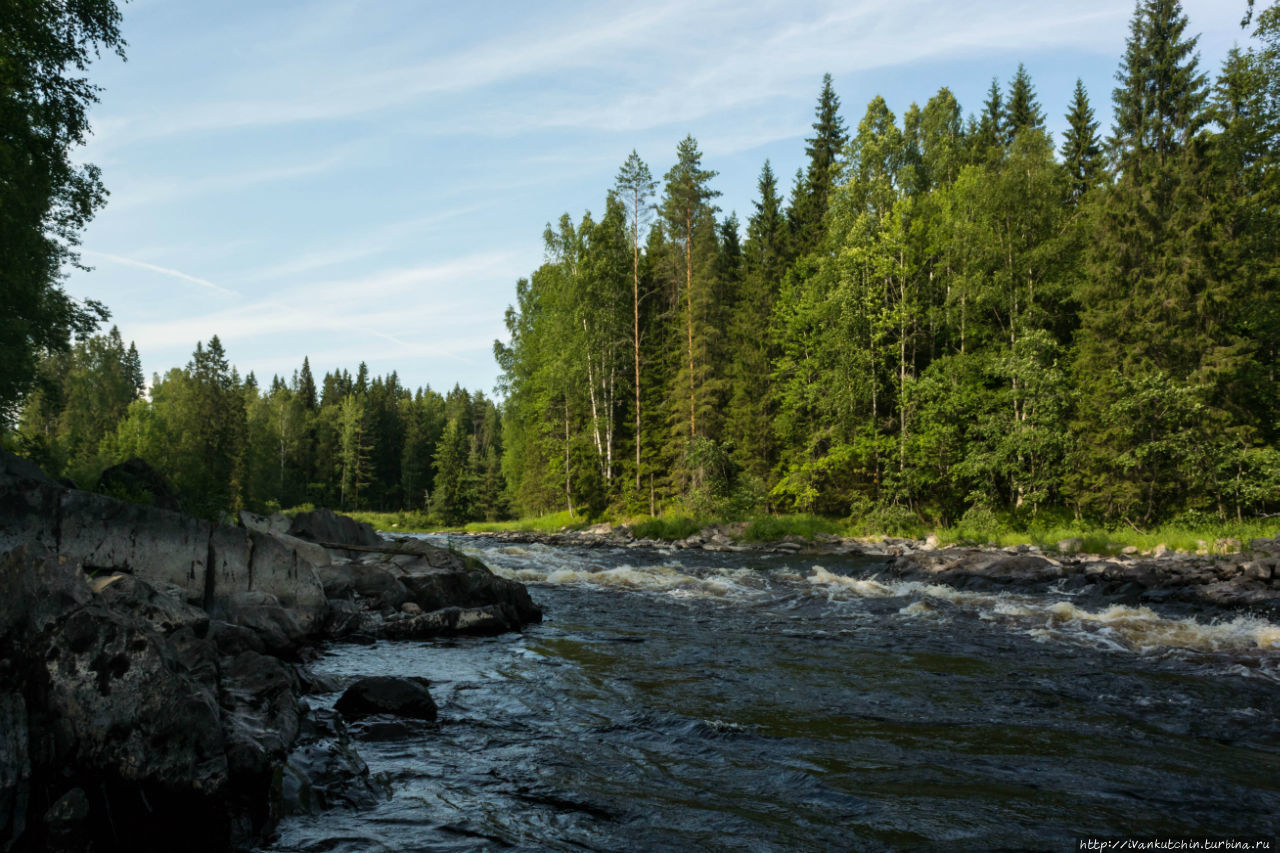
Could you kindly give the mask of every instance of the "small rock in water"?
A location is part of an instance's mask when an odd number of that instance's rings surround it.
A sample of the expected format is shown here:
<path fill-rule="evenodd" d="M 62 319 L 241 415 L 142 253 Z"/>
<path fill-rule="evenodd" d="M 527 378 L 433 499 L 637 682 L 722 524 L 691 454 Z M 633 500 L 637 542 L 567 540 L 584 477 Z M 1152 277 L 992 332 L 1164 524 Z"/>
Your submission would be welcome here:
<path fill-rule="evenodd" d="M 407 678 L 384 676 L 375 676 L 362 679 L 350 686 L 334 706 L 346 718 L 353 719 L 376 714 L 387 714 L 431 721 L 437 718 L 437 707 L 427 688 L 428 679 L 415 677 Z"/>
<path fill-rule="evenodd" d="M 401 611 L 406 614 L 413 615 L 418 615 L 423 612 L 422 608 L 416 603 L 411 601 L 409 602 L 405 602 L 401 607 Z"/>
<path fill-rule="evenodd" d="M 1170 553 L 1170 548 L 1164 543 L 1158 543 L 1152 554 L 1153 557 L 1158 558 L 1164 557 Z"/>

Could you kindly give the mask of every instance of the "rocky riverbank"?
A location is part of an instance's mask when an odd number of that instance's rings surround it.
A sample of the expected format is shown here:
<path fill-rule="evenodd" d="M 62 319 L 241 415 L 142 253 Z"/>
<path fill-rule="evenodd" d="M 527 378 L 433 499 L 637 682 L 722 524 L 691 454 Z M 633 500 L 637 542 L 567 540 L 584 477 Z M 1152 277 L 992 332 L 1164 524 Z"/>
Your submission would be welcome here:
<path fill-rule="evenodd" d="M 1006 547 L 938 547 L 936 540 L 882 539 L 877 540 L 822 536 L 810 541 L 797 538 L 752 544 L 737 537 L 741 526 L 725 525 L 710 527 L 679 541 L 634 538 L 627 528 L 604 524 L 582 530 L 545 534 L 521 531 L 481 534 L 451 534 L 457 542 L 467 535 L 478 535 L 518 543 L 539 543 L 563 547 L 662 548 L 724 552 L 757 552 L 821 557 L 858 555 L 884 558 L 883 576 L 989 591 L 1042 592 L 1052 587 L 1076 593 L 1099 602 L 1157 606 L 1182 612 L 1247 611 L 1280 618 L 1280 538 L 1256 539 L 1247 544 L 1219 542 L 1229 553 L 1189 554 L 1157 548 L 1153 554 L 1126 553 L 1111 555 L 1081 553 L 1082 540 L 1064 540 L 1052 551 L 1029 545 Z"/>
<path fill-rule="evenodd" d="M 5 453 L 0 459 L 0 836 L 0 850 L 226 850 L 249 846 L 287 813 L 372 802 L 385 793 L 347 741 L 341 715 L 310 711 L 304 695 L 317 684 L 305 664 L 325 641 L 399 639 L 512 631 L 542 617 L 522 585 L 495 576 L 477 560 L 416 540 L 386 541 L 366 526 L 322 510 L 292 519 L 243 515 L 238 526 L 215 524 L 153 506 L 140 506 L 68 488 L 26 461 Z"/>

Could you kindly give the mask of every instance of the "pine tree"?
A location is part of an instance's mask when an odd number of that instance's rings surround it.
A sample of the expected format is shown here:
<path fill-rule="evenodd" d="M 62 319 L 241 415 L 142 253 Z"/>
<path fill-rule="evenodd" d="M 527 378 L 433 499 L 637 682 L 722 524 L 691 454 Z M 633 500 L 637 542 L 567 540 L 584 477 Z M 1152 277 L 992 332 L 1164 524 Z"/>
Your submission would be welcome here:
<path fill-rule="evenodd" d="M 640 287 L 640 244 L 641 232 L 652 211 L 650 201 L 657 186 L 647 166 L 634 149 L 621 168 L 615 182 L 615 191 L 626 207 L 632 246 L 632 284 L 634 387 L 635 396 L 634 417 L 635 481 L 637 493 L 641 490 L 643 469 L 642 458 L 643 439 L 641 394 L 642 380 L 641 368 Z"/>

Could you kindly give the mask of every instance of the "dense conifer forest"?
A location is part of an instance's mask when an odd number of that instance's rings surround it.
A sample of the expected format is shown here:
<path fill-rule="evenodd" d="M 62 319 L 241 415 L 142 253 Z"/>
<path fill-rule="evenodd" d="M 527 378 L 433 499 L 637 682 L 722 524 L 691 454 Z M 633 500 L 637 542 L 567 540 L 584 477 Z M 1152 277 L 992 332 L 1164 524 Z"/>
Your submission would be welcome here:
<path fill-rule="evenodd" d="M 315 379 L 305 358 L 293 377 L 238 376 L 217 338 L 197 346 L 189 364 L 154 378 L 146 397 L 137 352 L 116 333 L 81 337 L 66 351 L 49 348 L 7 443 L 55 471 L 90 484 L 106 466 L 136 456 L 156 466 L 203 514 L 313 503 L 345 508 L 426 512 L 443 524 L 563 511 L 579 516 L 656 514 L 671 509 L 726 518 L 770 511 L 948 524 L 978 512 L 1023 520 L 1050 512 L 1132 526 L 1254 518 L 1280 510 L 1280 162 L 1280 8 L 1261 9 L 1215 76 L 1200 67 L 1189 23 L 1177 0 L 1139 0 L 1113 93 L 1088 93 L 1077 83 L 1062 139 L 1051 139 L 1034 81 L 1021 65 L 969 113 L 945 86 L 898 117 L 879 96 L 857 117 L 844 112 L 830 75 L 822 80 L 804 168 L 788 179 L 762 164 L 756 197 L 744 220 L 717 208 L 716 172 L 691 135 L 676 144 L 674 163 L 661 175 L 632 152 L 594 215 L 562 216 L 545 230 L 545 262 L 518 284 L 506 318 L 509 339 L 494 346 L 501 373 L 496 401 L 456 387 L 445 395 L 356 369 Z M 1104 133 L 1089 99 L 1110 96 L 1114 125 Z"/>

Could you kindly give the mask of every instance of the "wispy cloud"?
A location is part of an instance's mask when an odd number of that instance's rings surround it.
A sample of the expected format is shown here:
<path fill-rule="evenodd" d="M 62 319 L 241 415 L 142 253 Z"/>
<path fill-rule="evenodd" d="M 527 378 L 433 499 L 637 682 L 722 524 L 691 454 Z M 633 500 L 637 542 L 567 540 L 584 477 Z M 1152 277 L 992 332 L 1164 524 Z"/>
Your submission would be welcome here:
<path fill-rule="evenodd" d="M 107 253 L 84 249 L 80 253 L 88 256 L 102 259 L 114 263 L 142 269 L 192 283 L 231 296 L 240 296 L 238 292 L 221 286 L 211 281 L 175 269 L 164 267 L 138 260 Z"/>
<path fill-rule="evenodd" d="M 266 184 L 316 176 L 333 170 L 344 162 L 344 156 L 336 153 L 309 162 L 255 169 L 227 174 L 132 182 L 126 178 L 117 178 L 113 185 L 111 205 L 118 210 L 186 200 L 207 195 L 234 193 Z"/>
<path fill-rule="evenodd" d="M 495 201 L 485 200 L 459 206 L 427 215 L 374 227 L 365 232 L 359 239 L 335 246 L 331 245 L 302 252 L 293 257 L 247 271 L 233 278 L 239 282 L 268 282 L 293 278 L 304 274 L 326 269 L 364 258 L 372 257 L 403 244 L 426 233 L 451 220 L 491 206 Z"/>
<path fill-rule="evenodd" d="M 498 310 L 476 313 L 463 296 L 475 283 L 514 278 L 515 259 L 511 252 L 498 252 L 465 256 L 442 263 L 383 270 L 368 275 L 288 288 L 263 298 L 216 311 L 169 320 L 134 324 L 129 331 L 139 342 L 158 349 L 180 346 L 218 334 L 224 342 L 263 340 L 285 335 L 363 336 L 388 342 L 410 354 L 440 354 L 446 350 L 432 346 L 425 348 L 419 338 L 428 331 L 435 337 L 474 323 L 493 325 L 501 322 Z"/>

